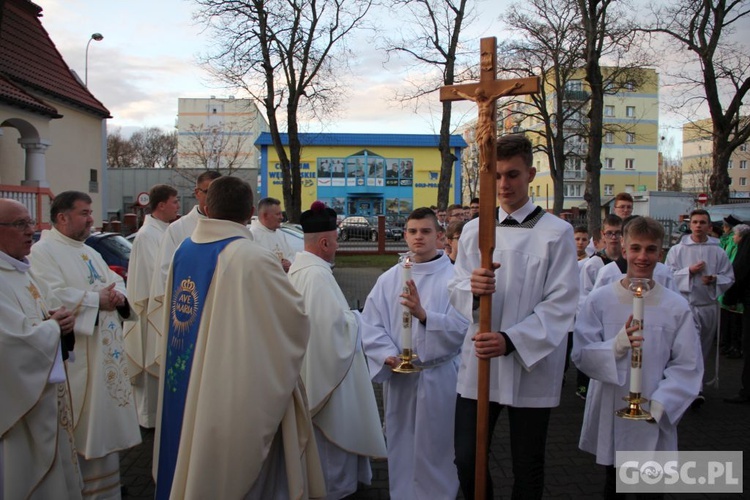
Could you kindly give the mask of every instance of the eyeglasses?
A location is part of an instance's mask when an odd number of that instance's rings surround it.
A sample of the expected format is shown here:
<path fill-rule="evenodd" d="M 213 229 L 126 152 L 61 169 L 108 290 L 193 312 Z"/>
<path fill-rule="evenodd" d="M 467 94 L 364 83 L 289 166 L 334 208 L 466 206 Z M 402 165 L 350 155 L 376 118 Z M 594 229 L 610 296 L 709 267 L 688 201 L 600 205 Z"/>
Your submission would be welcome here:
<path fill-rule="evenodd" d="M 608 231 L 604 233 L 605 236 L 609 238 L 616 238 L 621 237 L 623 233 L 620 231 Z"/>
<path fill-rule="evenodd" d="M 24 230 L 28 227 L 35 228 L 37 223 L 35 219 L 26 219 L 24 220 L 20 220 L 12 222 L 8 222 L 0 223 L 1 226 L 10 226 L 16 229 L 20 230 Z"/>
<path fill-rule="evenodd" d="M 615 205 L 614 209 L 632 210 L 634 206 L 630 205 Z"/>

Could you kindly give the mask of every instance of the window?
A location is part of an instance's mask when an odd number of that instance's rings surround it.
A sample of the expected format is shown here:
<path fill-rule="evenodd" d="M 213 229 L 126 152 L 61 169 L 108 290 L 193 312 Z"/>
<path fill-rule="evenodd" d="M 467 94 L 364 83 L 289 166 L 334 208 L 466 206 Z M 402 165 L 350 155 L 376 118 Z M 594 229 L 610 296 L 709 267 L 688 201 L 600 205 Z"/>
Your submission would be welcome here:
<path fill-rule="evenodd" d="M 733 167 L 733 160 L 730 159 L 728 162 L 728 169 L 734 168 Z"/>
<path fill-rule="evenodd" d="M 564 197 L 581 197 L 582 184 L 574 184 L 564 183 Z"/>
<path fill-rule="evenodd" d="M 625 168 L 626 170 L 630 170 L 634 169 L 634 162 L 635 160 L 631 158 L 627 158 L 626 160 L 625 158 Z"/>
<path fill-rule="evenodd" d="M 630 91 L 634 91 L 635 90 L 635 86 L 634 82 L 630 81 L 627 81 L 624 86 L 626 90 Z"/>
<path fill-rule="evenodd" d="M 635 117 L 635 106 L 627 106 L 626 109 L 626 116 L 629 117 Z"/>
<path fill-rule="evenodd" d="M 614 117 L 615 115 L 615 107 L 612 105 L 606 105 L 604 111 L 604 116 L 610 117 Z"/>
<path fill-rule="evenodd" d="M 739 182 L 740 180 L 739 185 L 742 186 L 746 186 L 747 184 L 747 178 L 745 177 L 740 177 Z"/>
<path fill-rule="evenodd" d="M 605 138 L 604 142 L 608 144 L 610 144 L 614 143 L 614 134 L 611 132 L 606 132 L 605 134 Z"/>
<path fill-rule="evenodd" d="M 740 144 L 739 150 L 742 152 L 746 152 L 747 150 L 747 144 L 742 144 L 741 146 Z"/>
<path fill-rule="evenodd" d="M 732 185 L 733 183 L 733 178 L 730 177 L 729 180 L 729 185 Z"/>
<path fill-rule="evenodd" d="M 604 164 L 604 168 L 607 169 L 613 169 L 614 167 L 614 159 L 612 158 L 605 158 Z"/>
<path fill-rule="evenodd" d="M 745 160 L 741 160 L 740 163 L 739 168 L 742 169 L 747 169 L 747 161 Z"/>
<path fill-rule="evenodd" d="M 605 184 L 604 189 L 604 194 L 607 195 L 613 195 L 614 191 L 614 185 L 612 184 Z"/>
<path fill-rule="evenodd" d="M 635 134 L 633 133 L 628 132 L 626 135 L 626 143 L 631 144 L 635 143 Z"/>
<path fill-rule="evenodd" d="M 634 185 L 626 184 L 625 187 L 625 192 L 629 193 L 633 193 L 634 191 Z"/>
<path fill-rule="evenodd" d="M 566 90 L 573 91 L 581 91 L 583 88 L 583 82 L 580 80 L 571 80 L 567 82 L 565 86 Z"/>

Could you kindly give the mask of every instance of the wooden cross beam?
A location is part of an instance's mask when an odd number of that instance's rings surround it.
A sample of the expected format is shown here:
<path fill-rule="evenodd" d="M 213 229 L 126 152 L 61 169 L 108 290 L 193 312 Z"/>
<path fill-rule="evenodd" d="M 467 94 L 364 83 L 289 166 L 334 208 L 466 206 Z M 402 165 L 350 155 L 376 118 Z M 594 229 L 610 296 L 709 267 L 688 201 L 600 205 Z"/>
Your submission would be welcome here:
<path fill-rule="evenodd" d="M 495 246 L 496 210 L 496 151 L 497 131 L 496 102 L 499 97 L 530 94 L 539 92 L 540 82 L 538 77 L 503 80 L 496 79 L 497 53 L 495 37 L 480 39 L 480 83 L 446 86 L 440 88 L 440 101 L 470 100 L 478 104 L 478 118 L 476 128 L 476 141 L 479 146 L 479 181 L 480 185 L 479 196 L 480 201 L 479 218 L 479 246 L 482 268 L 492 269 L 492 258 Z M 486 497 L 489 430 L 489 407 L 490 361 L 486 359 L 478 359 L 477 423 L 475 474 L 475 499 L 484 500 Z M 491 332 L 492 295 L 480 296 L 480 311 L 479 332 Z"/>

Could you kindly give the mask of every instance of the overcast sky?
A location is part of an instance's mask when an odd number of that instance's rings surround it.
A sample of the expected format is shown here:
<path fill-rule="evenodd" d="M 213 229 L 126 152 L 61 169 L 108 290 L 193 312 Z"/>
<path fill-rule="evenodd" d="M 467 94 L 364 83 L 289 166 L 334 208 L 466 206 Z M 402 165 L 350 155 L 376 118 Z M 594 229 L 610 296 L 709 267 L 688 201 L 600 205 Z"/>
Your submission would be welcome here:
<path fill-rule="evenodd" d="M 110 130 L 120 127 L 127 133 L 138 127 L 157 126 L 167 130 L 175 127 L 178 97 L 243 96 L 211 81 L 208 75 L 197 63 L 197 56 L 207 50 L 209 38 L 192 19 L 193 2 L 186 0 L 34 0 L 44 8 L 42 22 L 69 66 L 84 78 L 85 48 L 91 34 L 97 32 L 105 36 L 101 42 L 92 41 L 89 50 L 88 72 L 89 88 L 111 111 Z M 328 123 L 310 125 L 310 129 L 328 132 L 401 133 L 438 133 L 440 108 L 437 94 L 432 100 L 431 109 L 424 107 L 417 113 L 394 102 L 394 92 L 405 87 L 404 63 L 399 61 L 386 63 L 384 57 L 363 34 L 355 45 L 358 57 L 351 64 L 352 73 L 344 75 L 350 89 L 339 112 Z M 500 41 L 509 35 L 498 20 L 500 13 L 510 4 L 510 0 L 480 0 L 476 2 L 479 15 L 469 32 L 472 37 L 495 36 Z M 663 87 L 661 125 L 676 132 L 683 120 L 667 112 L 665 99 L 669 92 Z M 456 122 L 473 118 L 476 112 L 473 106 L 460 104 L 455 108 Z M 384 31 L 393 27 L 393 17 L 376 12 L 375 20 Z M 665 79 L 662 67 L 662 85 Z"/>

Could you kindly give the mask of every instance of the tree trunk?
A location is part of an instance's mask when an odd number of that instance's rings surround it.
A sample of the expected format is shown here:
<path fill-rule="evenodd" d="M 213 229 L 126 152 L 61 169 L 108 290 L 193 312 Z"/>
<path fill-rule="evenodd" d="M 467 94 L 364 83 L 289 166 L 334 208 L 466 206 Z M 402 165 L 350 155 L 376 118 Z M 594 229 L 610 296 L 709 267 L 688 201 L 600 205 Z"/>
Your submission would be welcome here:
<path fill-rule="evenodd" d="M 442 114 L 439 144 L 439 149 L 441 156 L 441 166 L 438 184 L 437 207 L 444 210 L 449 204 L 450 187 L 452 175 L 453 166 L 457 158 L 451 151 L 450 140 L 451 102 L 447 101 L 442 103 Z M 454 189 L 459 190 L 459 186 L 457 184 Z"/>

